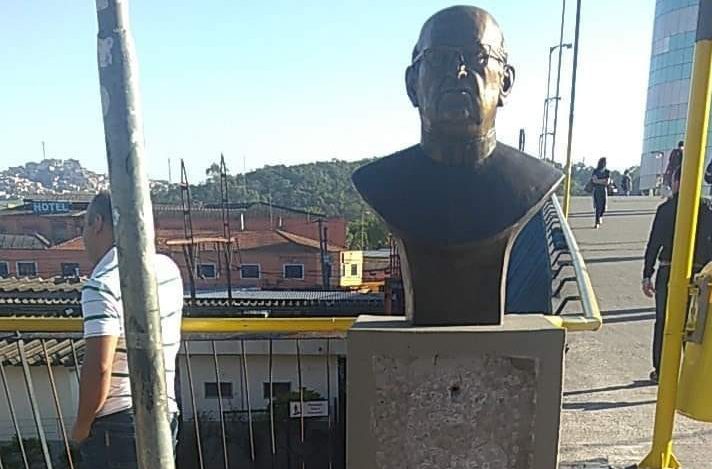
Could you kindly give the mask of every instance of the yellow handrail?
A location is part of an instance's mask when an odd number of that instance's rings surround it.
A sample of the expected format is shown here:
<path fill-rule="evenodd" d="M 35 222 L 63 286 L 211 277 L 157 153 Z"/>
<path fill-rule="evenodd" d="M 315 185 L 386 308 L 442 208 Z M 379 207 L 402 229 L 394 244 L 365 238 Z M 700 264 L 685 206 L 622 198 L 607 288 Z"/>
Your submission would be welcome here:
<path fill-rule="evenodd" d="M 351 317 L 311 317 L 307 318 L 184 318 L 182 322 L 182 333 L 246 333 L 250 334 L 269 333 L 346 333 L 356 319 Z M 25 317 L 2 317 L 0 321 L 0 332 L 47 333 L 59 332 L 72 333 L 82 332 L 82 318 L 47 318 Z"/>
<path fill-rule="evenodd" d="M 602 319 L 599 307 L 587 269 L 572 231 L 565 218 L 560 203 L 554 194 L 551 199 L 559 220 L 561 229 L 569 250 L 583 312 L 582 316 L 546 316 L 556 326 L 564 328 L 570 331 L 596 331 L 600 329 L 602 325 Z"/>

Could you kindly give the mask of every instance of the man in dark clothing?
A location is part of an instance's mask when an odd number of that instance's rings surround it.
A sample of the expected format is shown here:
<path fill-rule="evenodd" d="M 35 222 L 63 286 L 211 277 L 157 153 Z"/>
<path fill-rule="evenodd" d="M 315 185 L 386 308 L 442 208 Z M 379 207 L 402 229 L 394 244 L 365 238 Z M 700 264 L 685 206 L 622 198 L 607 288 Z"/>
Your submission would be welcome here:
<path fill-rule="evenodd" d="M 631 191 L 632 185 L 632 183 L 631 178 L 629 174 L 629 170 L 625 170 L 623 175 L 621 179 L 621 187 L 622 195 L 629 196 Z"/>
<path fill-rule="evenodd" d="M 666 170 L 664 174 L 663 179 L 664 184 L 672 188 L 672 184 L 673 174 L 681 167 L 684 150 L 684 142 L 679 140 L 677 148 L 676 148 L 671 151 Z"/>
<path fill-rule="evenodd" d="M 672 184 L 673 195 L 658 207 L 652 226 L 645 253 L 642 287 L 643 293 L 649 297 L 655 297 L 656 309 L 656 316 L 653 341 L 653 363 L 654 369 L 650 375 L 650 379 L 657 382 L 660 368 L 663 336 L 664 330 L 669 277 L 673 246 L 673 239 L 678 198 L 680 175 L 680 168 L 673 173 Z M 693 272 L 699 272 L 712 258 L 712 208 L 708 202 L 704 200 L 700 204 Z M 651 279 L 654 272 L 656 260 L 659 263 L 654 285 Z"/>

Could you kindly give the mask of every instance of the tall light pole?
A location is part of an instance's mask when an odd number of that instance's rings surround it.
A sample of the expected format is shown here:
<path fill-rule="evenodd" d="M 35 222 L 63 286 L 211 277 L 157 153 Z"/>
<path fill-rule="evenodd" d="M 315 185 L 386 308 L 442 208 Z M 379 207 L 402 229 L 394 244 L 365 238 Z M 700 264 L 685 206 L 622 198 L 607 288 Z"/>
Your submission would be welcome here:
<path fill-rule="evenodd" d="M 558 65 L 556 87 L 556 98 L 554 106 L 554 118 L 552 140 L 551 161 L 554 162 L 555 158 L 556 141 L 558 122 L 558 110 L 559 104 L 562 60 L 563 48 L 563 41 L 565 21 L 566 5 L 566 0 L 563 0 L 562 5 L 562 10 L 560 32 L 559 50 Z"/>
<path fill-rule="evenodd" d="M 565 175 L 564 215 L 567 219 L 570 209 L 571 187 L 572 159 L 572 148 L 575 104 L 576 92 L 576 86 L 579 48 L 580 29 L 581 7 L 581 0 L 577 0 L 574 47 L 572 81 L 571 87 L 570 106 L 568 133 Z"/>
<path fill-rule="evenodd" d="M 549 105 L 551 101 L 560 99 L 559 95 L 552 97 L 550 94 L 551 71 L 552 57 L 553 53 L 558 49 L 562 48 L 570 49 L 573 45 L 570 43 L 560 45 L 558 44 L 550 47 L 548 61 L 548 70 L 546 88 L 546 96 L 544 102 L 544 106 L 542 122 L 542 131 L 539 138 L 540 150 L 539 154 L 541 158 L 546 159 L 548 136 L 553 134 L 548 130 L 549 116 Z"/>

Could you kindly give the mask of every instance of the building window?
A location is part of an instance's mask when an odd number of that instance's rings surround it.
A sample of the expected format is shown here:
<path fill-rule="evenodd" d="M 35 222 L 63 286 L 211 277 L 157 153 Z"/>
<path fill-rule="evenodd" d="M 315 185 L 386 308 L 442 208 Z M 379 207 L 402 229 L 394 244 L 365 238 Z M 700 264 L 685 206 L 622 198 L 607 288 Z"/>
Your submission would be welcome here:
<path fill-rule="evenodd" d="M 0 278 L 5 278 L 9 276 L 9 267 L 8 263 L 3 261 L 4 262 L 0 262 Z"/>
<path fill-rule="evenodd" d="M 264 399 L 270 399 L 270 395 L 275 398 L 279 398 L 283 396 L 287 396 L 291 391 L 291 382 L 272 382 L 272 393 L 270 393 L 270 382 L 263 382 L 263 395 Z"/>
<path fill-rule="evenodd" d="M 78 263 L 61 263 L 62 277 L 78 277 L 80 274 L 80 267 Z"/>
<path fill-rule="evenodd" d="M 37 267 L 36 262 L 32 261 L 18 261 L 16 265 L 17 269 L 17 273 L 19 277 L 28 276 L 37 276 Z"/>
<path fill-rule="evenodd" d="M 203 263 L 198 265 L 198 274 L 200 278 L 207 279 L 213 279 L 217 277 L 216 265 L 211 263 Z"/>
<path fill-rule="evenodd" d="M 304 268 L 303 264 L 284 264 L 284 279 L 297 279 L 301 280 L 304 279 Z"/>
<path fill-rule="evenodd" d="M 206 399 L 218 399 L 218 382 L 204 382 L 204 394 Z M 233 382 L 220 382 L 220 393 L 223 400 L 229 399 L 233 398 Z"/>
<path fill-rule="evenodd" d="M 242 264 L 240 270 L 241 274 L 241 278 L 246 279 L 260 279 L 260 264 Z"/>
<path fill-rule="evenodd" d="M 351 270 L 350 276 L 357 276 L 358 274 L 358 264 L 351 264 L 350 268 Z"/>

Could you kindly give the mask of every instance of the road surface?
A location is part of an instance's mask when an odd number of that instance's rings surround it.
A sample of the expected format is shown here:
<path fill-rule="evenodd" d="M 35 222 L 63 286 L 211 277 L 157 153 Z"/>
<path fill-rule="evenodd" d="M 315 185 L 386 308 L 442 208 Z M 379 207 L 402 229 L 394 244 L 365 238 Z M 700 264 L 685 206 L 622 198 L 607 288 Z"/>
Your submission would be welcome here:
<path fill-rule="evenodd" d="M 588 268 L 604 319 L 604 327 L 598 333 L 572 333 L 568 339 L 570 349 L 566 357 L 565 386 L 561 434 L 561 460 L 569 462 L 605 458 L 613 465 L 622 467 L 639 462 L 649 451 L 651 439 L 657 388 L 647 381 L 651 366 L 651 343 L 655 303 L 641 294 L 642 256 L 655 209 L 661 200 L 641 197 L 610 197 L 608 212 L 600 229 L 594 230 L 591 199 L 587 197 L 574 199 L 570 221 Z M 712 469 L 712 424 L 702 424 L 677 415 L 674 441 L 675 453 L 685 469 Z"/>

